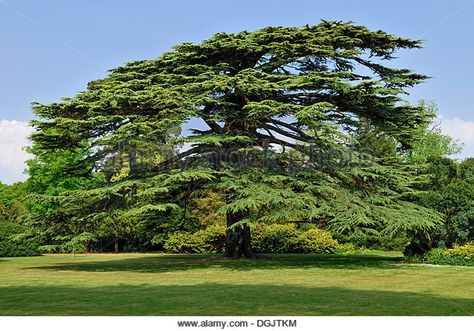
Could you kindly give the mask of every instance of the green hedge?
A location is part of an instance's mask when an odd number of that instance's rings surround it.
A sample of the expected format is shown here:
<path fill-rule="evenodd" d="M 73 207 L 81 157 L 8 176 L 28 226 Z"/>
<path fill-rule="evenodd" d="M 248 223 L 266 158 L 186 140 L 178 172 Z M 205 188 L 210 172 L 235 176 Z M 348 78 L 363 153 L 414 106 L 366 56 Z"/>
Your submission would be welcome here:
<path fill-rule="evenodd" d="M 4 221 L 0 221 L 0 257 L 30 256 L 40 255 L 38 241 L 33 238 L 27 238 L 15 239 L 15 237 L 23 233 L 27 229 L 22 226 L 15 223 Z"/>
<path fill-rule="evenodd" d="M 344 246 L 339 244 L 328 232 L 315 228 L 304 231 L 297 229 L 294 224 L 256 224 L 252 229 L 252 246 L 255 252 L 260 253 L 318 253 L 331 254 L 337 251 L 344 250 Z M 194 233 L 182 232 L 178 232 L 171 235 L 166 242 L 164 246 L 165 251 L 171 253 L 220 253 L 224 251 L 226 227 L 218 225 L 212 225 L 205 229 Z"/>

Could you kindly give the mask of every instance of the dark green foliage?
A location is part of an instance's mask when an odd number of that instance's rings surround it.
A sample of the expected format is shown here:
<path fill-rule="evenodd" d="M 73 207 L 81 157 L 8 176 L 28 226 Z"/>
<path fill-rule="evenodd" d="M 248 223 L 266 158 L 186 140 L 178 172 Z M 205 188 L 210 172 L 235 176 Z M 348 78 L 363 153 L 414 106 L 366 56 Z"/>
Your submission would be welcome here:
<path fill-rule="evenodd" d="M 429 171 L 432 175 L 432 179 L 428 185 L 432 188 L 421 201 L 424 205 L 438 211 L 443 214 L 443 222 L 431 230 L 424 232 L 416 232 L 412 237 L 412 242 L 405 253 L 410 254 L 421 254 L 433 248 L 453 247 L 454 244 L 463 245 L 470 241 L 474 240 L 474 181 L 472 175 L 472 159 L 467 159 L 458 164 L 454 161 L 446 159 L 436 159 L 430 164 Z"/>
<path fill-rule="evenodd" d="M 364 236 L 356 238 L 348 238 L 343 236 L 335 235 L 335 237 L 338 241 L 345 242 L 353 244 L 357 247 L 379 250 L 384 251 L 403 251 L 409 243 L 411 239 L 408 235 L 403 233 L 396 236 Z"/>
<path fill-rule="evenodd" d="M 33 238 L 24 238 L 21 236 L 27 229 L 20 225 L 10 222 L 4 221 L 0 221 L 0 257 L 31 256 L 40 255 L 39 244 L 37 239 Z"/>
<path fill-rule="evenodd" d="M 81 253 L 86 253 L 90 252 L 90 245 L 98 241 L 95 235 L 91 233 L 85 232 L 75 236 L 58 236 L 54 238 L 55 244 L 45 245 L 41 246 L 40 248 L 43 252 L 48 253 L 74 253 L 72 254 Z"/>
<path fill-rule="evenodd" d="M 450 230 L 454 239 L 455 243 L 462 244 L 474 240 L 474 206 L 470 206 L 470 207 L 458 212 L 457 214 L 452 217 L 450 226 Z"/>
<path fill-rule="evenodd" d="M 416 186 L 425 192 L 418 196 L 416 200 L 419 204 L 437 211 L 443 215 L 443 221 L 431 229 L 413 229 L 409 231 L 410 242 L 404 252 L 408 255 L 421 255 L 436 247 L 451 247 L 455 244 L 464 244 L 474 239 L 473 224 L 474 207 L 473 203 L 474 195 L 474 180 L 472 180 L 472 160 L 466 159 L 460 163 L 450 158 L 461 150 L 461 146 L 451 137 L 442 134 L 439 125 L 433 123 L 418 126 L 418 139 L 405 156 L 406 162 L 416 166 L 417 170 L 425 179 Z M 422 102 L 421 106 L 426 108 L 428 114 L 436 114 L 436 105 Z"/>

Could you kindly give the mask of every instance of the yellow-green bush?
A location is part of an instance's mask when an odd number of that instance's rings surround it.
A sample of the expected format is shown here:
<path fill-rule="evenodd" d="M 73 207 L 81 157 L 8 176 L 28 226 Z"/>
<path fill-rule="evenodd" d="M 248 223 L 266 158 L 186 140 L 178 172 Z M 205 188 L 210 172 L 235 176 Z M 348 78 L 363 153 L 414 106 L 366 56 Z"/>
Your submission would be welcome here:
<path fill-rule="evenodd" d="M 312 228 L 304 231 L 298 229 L 293 223 L 285 224 L 266 224 L 260 223 L 253 225 L 251 233 L 252 247 L 256 253 L 316 253 L 329 254 L 344 250 L 349 248 L 339 244 L 328 232 L 316 228 Z M 225 243 L 225 235 L 226 227 L 216 224 L 194 233 L 184 232 L 178 232 L 171 235 L 167 240 L 164 246 L 165 252 L 176 253 L 219 253 L 224 251 Z"/>
<path fill-rule="evenodd" d="M 225 232 L 226 228 L 223 226 L 215 224 L 210 226 L 203 230 L 200 230 L 194 233 L 184 232 L 176 232 L 169 236 L 164 245 L 165 251 L 171 253 L 220 253 L 224 251 L 225 239 Z"/>
<path fill-rule="evenodd" d="M 257 224 L 252 230 L 252 246 L 256 252 L 265 253 L 335 253 L 336 249 L 342 246 L 333 238 L 330 233 L 316 228 L 311 228 L 305 231 L 297 229 L 293 222 L 288 224 Z"/>
<path fill-rule="evenodd" d="M 470 243 L 460 246 L 455 246 L 450 249 L 434 249 L 430 251 L 423 256 L 422 261 L 433 264 L 438 264 L 461 265 L 474 265 L 474 243 Z"/>
<path fill-rule="evenodd" d="M 255 252 L 264 253 L 286 253 L 294 250 L 292 246 L 301 232 L 297 230 L 295 224 L 291 223 L 287 224 L 257 224 L 252 228 L 251 235 L 251 240 L 252 246 Z"/>
<path fill-rule="evenodd" d="M 445 253 L 447 256 L 452 257 L 461 257 L 466 260 L 473 260 L 474 258 L 474 244 L 470 243 L 465 245 L 459 246 L 455 246 L 451 249 L 447 249 Z"/>
<path fill-rule="evenodd" d="M 330 233 L 319 229 L 314 228 L 303 232 L 297 237 L 291 239 L 290 247 L 293 252 L 302 253 L 311 253 L 330 254 L 335 253 L 337 248 L 341 245 L 334 239 L 332 237 Z"/>

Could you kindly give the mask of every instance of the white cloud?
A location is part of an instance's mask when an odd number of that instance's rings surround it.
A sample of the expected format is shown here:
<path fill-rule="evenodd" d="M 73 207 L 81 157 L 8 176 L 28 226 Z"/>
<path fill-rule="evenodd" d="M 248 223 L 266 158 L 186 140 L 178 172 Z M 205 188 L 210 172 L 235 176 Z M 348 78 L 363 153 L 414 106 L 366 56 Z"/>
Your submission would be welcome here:
<path fill-rule="evenodd" d="M 0 120 L 0 181 L 8 184 L 24 180 L 28 177 L 23 173 L 26 166 L 25 161 L 29 158 L 29 154 L 23 150 L 23 147 L 29 144 L 27 137 L 32 133 L 33 129 L 25 122 L 10 120 Z"/>
<path fill-rule="evenodd" d="M 447 118 L 443 116 L 439 116 L 439 120 L 441 125 L 442 132 L 449 135 L 465 145 L 463 149 L 459 156 L 462 158 L 470 157 L 474 157 L 474 121 L 464 120 L 458 117 L 451 118 Z"/>

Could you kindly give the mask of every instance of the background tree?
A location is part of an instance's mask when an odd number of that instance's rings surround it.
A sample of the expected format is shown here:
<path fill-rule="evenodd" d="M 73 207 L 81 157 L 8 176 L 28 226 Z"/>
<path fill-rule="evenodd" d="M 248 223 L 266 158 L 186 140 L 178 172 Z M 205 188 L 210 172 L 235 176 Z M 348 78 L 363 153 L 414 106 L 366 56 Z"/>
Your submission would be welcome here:
<path fill-rule="evenodd" d="M 422 101 L 419 105 L 426 109 L 426 113 L 434 119 L 431 123 L 427 123 L 418 127 L 418 138 L 409 151 L 403 155 L 404 161 L 413 166 L 426 178 L 418 187 L 425 192 L 420 197 L 419 204 L 438 211 L 443 214 L 443 221 L 434 228 L 427 231 L 415 231 L 410 233 L 410 244 L 406 247 L 405 252 L 410 255 L 423 253 L 435 247 L 452 247 L 453 243 L 463 244 L 473 239 L 471 227 L 472 219 L 470 209 L 472 198 L 472 183 L 469 179 L 469 175 L 460 169 L 467 169 L 464 164 L 469 164 L 469 159 L 460 163 L 454 158 L 462 149 L 462 145 L 451 137 L 442 133 L 439 123 L 436 119 L 437 108 L 435 104 Z"/>
<path fill-rule="evenodd" d="M 398 49 L 420 47 L 420 41 L 401 38 L 348 23 L 324 21 L 320 24 L 301 28 L 288 27 L 268 27 L 253 32 L 219 33 L 199 44 L 185 43 L 153 60 L 133 62 L 112 70 L 107 78 L 89 83 L 87 90 L 60 102 L 48 105 L 34 104 L 34 112 L 41 119 L 33 122 L 37 130 L 32 136 L 35 149 L 46 155 L 85 147 L 84 157 L 71 162 L 66 169 L 91 175 L 102 172 L 108 161 L 125 149 L 129 156 L 130 171 L 116 180 L 109 178 L 93 187 L 58 195 L 54 200 L 62 206 L 62 212 L 78 222 L 129 222 L 153 219 L 168 223 L 173 219 L 181 219 L 191 192 L 198 189 L 219 190 L 225 197 L 225 205 L 219 210 L 227 217 L 226 255 L 235 257 L 253 255 L 250 243 L 250 226 L 256 222 L 277 222 L 294 221 L 313 222 L 350 236 L 367 232 L 391 234 L 403 231 L 433 227 L 437 214 L 414 203 L 414 175 L 399 163 L 387 164 L 376 158 L 374 163 L 354 166 L 353 162 L 340 167 L 354 153 L 361 160 L 366 153 L 351 150 L 358 143 L 353 133 L 366 125 L 395 141 L 401 150 L 409 149 L 415 139 L 417 127 L 426 123 L 428 117 L 424 108 L 403 103 L 401 97 L 407 89 L 423 81 L 426 77 L 406 69 L 392 68 L 386 65 Z M 141 167 L 132 152 L 145 144 L 155 146 L 186 143 L 188 147 L 150 167 Z M 177 137 L 172 129 L 198 119 L 207 125 L 204 129 L 193 129 L 189 135 Z"/>
<path fill-rule="evenodd" d="M 27 215 L 26 198 L 28 194 L 24 183 L 17 183 L 10 185 L 0 183 L 0 220 L 5 221 L 16 223 L 23 223 Z"/>
<path fill-rule="evenodd" d="M 417 138 L 411 145 L 411 147 L 405 154 L 406 161 L 411 164 L 415 164 L 420 165 L 429 163 L 435 159 L 439 159 L 453 157 L 461 152 L 463 145 L 448 135 L 442 133 L 440 123 L 437 119 L 437 115 L 438 109 L 436 104 L 432 102 L 428 102 L 421 100 L 419 106 L 425 109 L 425 116 L 430 119 L 417 127 Z"/>
<path fill-rule="evenodd" d="M 423 201 L 425 205 L 441 212 L 444 216 L 443 223 L 438 226 L 429 232 L 429 248 L 436 247 L 446 247 L 451 248 L 454 244 L 462 245 L 474 240 L 474 194 L 473 159 L 468 158 L 458 164 L 451 160 L 442 160 L 445 162 L 436 164 L 434 175 L 432 189 Z"/>

